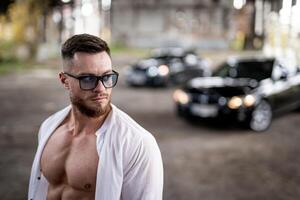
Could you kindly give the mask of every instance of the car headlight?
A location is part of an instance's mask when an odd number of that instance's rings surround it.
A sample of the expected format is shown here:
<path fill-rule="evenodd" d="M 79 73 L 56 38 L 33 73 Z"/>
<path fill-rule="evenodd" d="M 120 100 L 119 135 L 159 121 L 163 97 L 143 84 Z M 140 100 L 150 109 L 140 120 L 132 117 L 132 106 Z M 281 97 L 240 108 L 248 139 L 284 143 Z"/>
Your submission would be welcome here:
<path fill-rule="evenodd" d="M 242 99 L 239 97 L 235 96 L 233 97 L 229 100 L 227 106 L 228 104 L 228 107 L 232 109 L 236 109 L 240 107 L 243 103 Z"/>
<path fill-rule="evenodd" d="M 169 74 L 169 69 L 167 65 L 160 65 L 158 68 L 158 72 L 161 76 L 165 76 Z"/>
<path fill-rule="evenodd" d="M 173 94 L 173 100 L 174 98 L 175 102 L 181 103 L 179 104 L 187 104 L 189 101 L 189 95 L 185 92 L 183 90 L 177 89 Z"/>
<path fill-rule="evenodd" d="M 245 97 L 241 97 L 235 96 L 231 98 L 228 102 L 228 104 L 227 104 L 230 109 L 237 109 L 242 106 L 242 105 L 246 107 L 250 107 L 254 105 L 256 101 L 256 98 L 252 95 L 246 95 Z"/>
<path fill-rule="evenodd" d="M 158 75 L 158 68 L 156 66 L 152 66 L 148 68 L 147 73 L 150 77 L 154 77 Z"/>
<path fill-rule="evenodd" d="M 249 107 L 253 106 L 255 104 L 256 100 L 256 98 L 252 95 L 246 95 L 243 101 L 244 106 Z"/>

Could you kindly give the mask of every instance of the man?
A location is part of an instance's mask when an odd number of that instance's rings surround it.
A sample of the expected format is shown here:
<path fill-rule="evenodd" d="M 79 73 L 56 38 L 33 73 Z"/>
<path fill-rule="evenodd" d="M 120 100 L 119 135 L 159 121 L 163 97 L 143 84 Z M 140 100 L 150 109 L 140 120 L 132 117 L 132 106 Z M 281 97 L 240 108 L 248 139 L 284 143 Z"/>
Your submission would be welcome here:
<path fill-rule="evenodd" d="M 71 105 L 56 113 L 43 122 L 39 132 L 39 144 L 32 168 L 30 180 L 28 199 L 39 200 L 93 200 L 158 200 L 162 199 L 163 177 L 163 170 L 160 152 L 154 137 L 126 114 L 111 104 L 111 98 L 112 88 L 116 85 L 118 78 L 118 73 L 113 70 L 110 55 L 110 49 L 104 41 L 97 37 L 86 34 L 80 34 L 69 38 L 62 46 L 63 71 L 59 75 L 60 80 L 69 93 Z"/>

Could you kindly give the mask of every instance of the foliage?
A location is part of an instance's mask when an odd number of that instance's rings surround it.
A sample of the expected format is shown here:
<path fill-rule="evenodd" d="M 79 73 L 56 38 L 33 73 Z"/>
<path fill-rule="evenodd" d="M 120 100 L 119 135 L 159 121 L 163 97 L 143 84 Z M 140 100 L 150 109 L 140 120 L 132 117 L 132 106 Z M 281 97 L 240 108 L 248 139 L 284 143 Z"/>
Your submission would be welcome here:
<path fill-rule="evenodd" d="M 14 50 L 14 46 L 13 42 L 9 41 L 0 41 L 0 63 L 2 62 L 14 60 L 15 59 Z"/>
<path fill-rule="evenodd" d="M 0 75 L 6 74 L 12 72 L 21 71 L 25 69 L 27 69 L 33 66 L 31 61 L 27 62 L 20 61 L 15 59 L 9 59 L 11 60 L 7 60 L 0 62 Z"/>
<path fill-rule="evenodd" d="M 19 55 L 16 53 L 21 45 L 26 52 L 24 58 L 30 59 L 34 56 L 39 42 L 39 24 L 41 13 L 41 5 L 43 4 L 38 4 L 39 1 L 31 0 L 18 0 L 12 4 L 8 7 L 8 11 L 6 17 L 2 16 L 0 22 L 3 30 L 6 29 L 6 32 L 9 31 L 9 34 L 0 34 L 0 42 L 1 46 L 0 53 L 0 59 L 5 60 L 16 59 Z M 15 55 L 13 59 L 11 55 Z"/>
<path fill-rule="evenodd" d="M 8 56 L 2 54 L 8 50 L 13 51 L 9 54 L 19 56 L 19 54 L 15 52 L 22 48 L 23 52 L 24 57 L 29 59 L 34 57 L 36 53 L 39 44 L 42 40 L 41 36 L 45 28 L 41 25 L 44 18 L 54 8 L 62 5 L 62 0 L 5 0 L 6 4 L 5 5 L 1 3 L 0 10 L 9 10 L 1 13 L 0 14 L 0 54 L 0 61 Z M 5 45 L 2 47 L 3 43 L 8 43 L 13 44 L 14 48 L 9 48 L 7 49 Z M 8 34 L 1 33 L 4 29 L 10 33 Z M 6 15 L 2 14 L 6 12 Z M 24 53 L 25 48 L 25 55 Z"/>
<path fill-rule="evenodd" d="M 8 10 L 9 6 L 14 3 L 14 0 L 1 0 L 0 7 L 0 15 L 6 15 Z"/>
<path fill-rule="evenodd" d="M 38 34 L 38 30 L 37 26 L 39 17 L 40 15 L 40 11 L 36 5 L 34 5 L 33 0 L 22 0 L 24 1 L 19 1 L 12 5 L 9 11 L 9 14 L 11 21 L 13 29 L 13 40 L 18 43 L 35 43 L 36 37 Z"/>

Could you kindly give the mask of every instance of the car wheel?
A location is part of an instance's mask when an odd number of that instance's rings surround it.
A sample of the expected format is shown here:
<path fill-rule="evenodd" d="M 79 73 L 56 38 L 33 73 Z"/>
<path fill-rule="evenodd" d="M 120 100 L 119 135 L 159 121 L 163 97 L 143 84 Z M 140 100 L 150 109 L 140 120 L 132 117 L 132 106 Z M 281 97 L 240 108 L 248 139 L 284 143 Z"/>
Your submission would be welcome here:
<path fill-rule="evenodd" d="M 259 132 L 264 131 L 269 128 L 270 125 L 272 120 L 272 109 L 270 105 L 267 101 L 263 100 L 255 107 L 255 108 L 252 113 L 252 114 L 249 125 L 252 130 Z"/>

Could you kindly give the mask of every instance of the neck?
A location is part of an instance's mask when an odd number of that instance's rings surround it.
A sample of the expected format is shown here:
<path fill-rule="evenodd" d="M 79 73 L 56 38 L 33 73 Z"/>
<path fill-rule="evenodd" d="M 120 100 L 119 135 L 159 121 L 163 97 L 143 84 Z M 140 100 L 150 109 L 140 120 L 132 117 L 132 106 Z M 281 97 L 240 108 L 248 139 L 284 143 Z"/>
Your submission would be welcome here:
<path fill-rule="evenodd" d="M 105 113 L 98 117 L 89 117 L 81 113 L 76 107 L 72 105 L 72 108 L 70 114 L 70 121 L 69 119 L 70 124 L 73 128 L 73 134 L 74 136 L 82 133 L 87 134 L 93 134 L 101 127 L 105 120 L 107 116 L 110 112 L 112 108 L 109 106 Z"/>

